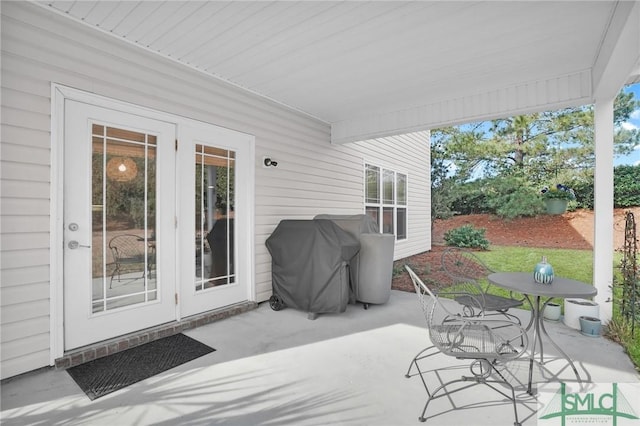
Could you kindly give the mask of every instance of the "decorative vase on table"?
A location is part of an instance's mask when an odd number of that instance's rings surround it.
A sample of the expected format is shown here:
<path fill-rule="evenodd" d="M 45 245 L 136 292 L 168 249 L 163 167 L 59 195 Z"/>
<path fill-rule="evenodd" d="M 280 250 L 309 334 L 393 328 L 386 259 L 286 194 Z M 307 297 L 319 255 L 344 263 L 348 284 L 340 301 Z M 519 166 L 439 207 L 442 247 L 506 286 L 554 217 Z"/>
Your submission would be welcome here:
<path fill-rule="evenodd" d="M 556 199 L 544 199 L 547 214 L 554 214 L 556 215 L 565 213 L 568 205 L 568 200 L 564 199 L 560 199 L 554 198 Z"/>
<path fill-rule="evenodd" d="M 547 257 L 543 256 L 541 261 L 535 267 L 533 273 L 534 281 L 541 284 L 551 284 L 554 278 L 554 273 L 552 265 L 547 262 Z"/>

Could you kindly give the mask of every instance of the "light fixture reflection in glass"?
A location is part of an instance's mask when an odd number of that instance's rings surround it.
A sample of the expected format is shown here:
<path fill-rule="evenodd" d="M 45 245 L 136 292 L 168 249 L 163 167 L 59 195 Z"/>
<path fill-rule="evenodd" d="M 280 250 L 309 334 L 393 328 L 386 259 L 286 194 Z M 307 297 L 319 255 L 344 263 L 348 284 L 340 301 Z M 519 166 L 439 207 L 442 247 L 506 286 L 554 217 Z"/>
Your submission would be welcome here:
<path fill-rule="evenodd" d="M 137 173 L 137 168 L 136 164 L 132 159 L 125 157 L 115 157 L 110 159 L 107 163 L 106 169 L 107 175 L 109 179 L 120 182 L 127 182 L 132 180 L 136 177 Z"/>

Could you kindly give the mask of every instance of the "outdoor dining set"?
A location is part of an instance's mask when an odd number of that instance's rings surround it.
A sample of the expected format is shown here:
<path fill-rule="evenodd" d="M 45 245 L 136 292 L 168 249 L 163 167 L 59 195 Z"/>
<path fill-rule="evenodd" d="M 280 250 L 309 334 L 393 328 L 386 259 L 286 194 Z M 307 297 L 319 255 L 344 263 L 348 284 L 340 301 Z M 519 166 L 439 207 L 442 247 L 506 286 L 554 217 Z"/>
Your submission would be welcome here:
<path fill-rule="evenodd" d="M 505 376 L 509 369 L 509 363 L 521 358 L 528 361 L 528 378 L 525 391 L 532 396 L 535 392 L 532 386 L 534 363 L 545 364 L 544 342 L 548 342 L 571 368 L 578 382 L 583 382 L 573 361 L 548 334 L 545 328 L 543 313 L 548 304 L 555 298 L 592 298 L 597 292 L 593 286 L 574 280 L 552 276 L 548 281 L 530 272 L 494 272 L 470 251 L 451 247 L 442 253 L 442 269 L 452 278 L 453 284 L 436 289 L 426 285 L 410 266 L 404 265 L 412 281 L 424 315 L 431 345 L 422 350 L 411 361 L 405 377 L 420 377 L 428 397 L 418 420 L 427 421 L 427 409 L 433 400 L 479 384 L 486 385 L 509 400 L 513 406 L 514 425 L 520 425 L 515 388 Z M 423 362 L 438 353 L 467 362 L 470 374 L 445 382 L 439 380 L 436 387 L 431 383 Z M 526 301 L 532 310 L 528 323 L 524 326 L 519 317 L 513 314 L 509 309 L 522 307 Z M 493 285 L 508 291 L 508 296 L 501 296 L 489 291 Z M 466 382 L 467 386 L 456 385 Z"/>

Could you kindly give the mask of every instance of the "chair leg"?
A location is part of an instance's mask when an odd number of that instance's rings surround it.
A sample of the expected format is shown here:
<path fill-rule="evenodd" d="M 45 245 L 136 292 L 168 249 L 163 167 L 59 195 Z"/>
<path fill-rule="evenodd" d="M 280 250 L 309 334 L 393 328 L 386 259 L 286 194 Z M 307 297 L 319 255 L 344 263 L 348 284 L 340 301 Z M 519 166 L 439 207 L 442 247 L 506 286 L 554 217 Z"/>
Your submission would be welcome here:
<path fill-rule="evenodd" d="M 521 424 L 518 419 L 518 416 L 516 404 L 515 389 L 506 379 L 500 372 L 496 367 L 494 363 L 491 363 L 491 367 L 494 372 L 502 379 L 498 381 L 493 381 L 493 382 L 507 385 L 511 391 L 511 396 L 508 395 L 490 385 L 488 386 L 490 387 L 499 393 L 511 400 L 513 405 L 514 415 L 515 420 L 514 422 L 514 426 L 520 426 Z"/>
<path fill-rule="evenodd" d="M 430 402 L 434 399 L 441 397 L 443 395 L 437 396 L 435 395 L 443 389 L 444 389 L 448 386 L 454 383 L 465 382 L 467 381 L 467 378 L 462 378 L 453 380 L 443 384 L 434 390 L 434 391 L 428 398 L 425 404 L 421 414 L 418 419 L 421 423 L 426 421 L 425 415 Z M 473 383 L 466 387 L 472 387 L 479 383 Z"/>
<path fill-rule="evenodd" d="M 522 322 L 521 322 L 520 318 L 515 315 L 509 313 L 505 310 L 498 310 L 496 312 L 502 315 L 506 318 L 508 319 L 513 320 L 520 326 L 522 326 Z M 524 340 L 523 336 L 519 336 L 521 341 L 520 346 L 523 347 L 524 345 Z M 501 327 L 497 327 L 495 328 L 500 328 L 504 326 L 499 326 Z"/>
<path fill-rule="evenodd" d="M 120 267 L 118 263 L 116 263 L 114 270 L 111 275 L 109 289 L 112 289 L 112 285 L 114 277 L 117 273 L 118 277 L 118 281 L 120 281 Z"/>
<path fill-rule="evenodd" d="M 424 386 L 428 396 L 431 396 L 429 389 L 424 378 L 424 373 L 420 369 L 418 362 L 423 359 L 427 358 L 440 352 L 438 351 L 425 355 L 422 355 L 426 352 L 432 349 L 438 349 L 433 345 L 422 350 L 413 358 L 405 375 L 406 378 L 412 378 L 411 371 L 415 364 L 416 369 L 418 372 L 417 374 L 419 375 Z"/>
<path fill-rule="evenodd" d="M 512 314 L 505 312 L 505 316 L 509 318 L 509 317 L 515 319 L 519 326 L 523 326 L 522 325 L 520 318 Z M 523 336 L 520 336 L 520 340 L 521 340 L 520 346 L 523 347 L 524 345 L 524 341 Z"/>
<path fill-rule="evenodd" d="M 410 371 L 415 363 L 417 369 L 419 370 L 417 363 L 417 361 L 423 359 L 432 355 L 433 354 L 422 356 L 424 353 L 433 348 L 435 348 L 436 347 L 432 345 L 422 350 L 413 358 L 405 375 L 406 379 L 411 377 Z"/>
<path fill-rule="evenodd" d="M 440 397 L 444 395 L 435 396 L 442 390 L 453 383 L 473 381 L 473 383 L 468 386 L 455 390 L 457 391 L 480 384 L 484 384 L 491 388 L 511 401 L 513 406 L 514 414 L 514 426 L 521 426 L 518 417 L 516 402 L 515 389 L 505 378 L 496 367 L 494 363 L 489 360 L 484 359 L 478 360 L 482 366 L 491 368 L 488 372 L 481 369 L 480 375 L 471 370 L 473 377 L 469 377 L 463 376 L 462 378 L 453 380 L 443 384 L 434 390 L 433 394 L 430 394 L 418 419 L 421 422 L 425 422 L 426 418 L 425 415 L 430 402 L 437 397 Z M 509 395 L 497 388 L 491 385 L 491 383 L 502 384 L 507 385 L 511 391 L 511 395 Z M 487 380 L 491 370 L 499 376 L 501 380 Z"/>

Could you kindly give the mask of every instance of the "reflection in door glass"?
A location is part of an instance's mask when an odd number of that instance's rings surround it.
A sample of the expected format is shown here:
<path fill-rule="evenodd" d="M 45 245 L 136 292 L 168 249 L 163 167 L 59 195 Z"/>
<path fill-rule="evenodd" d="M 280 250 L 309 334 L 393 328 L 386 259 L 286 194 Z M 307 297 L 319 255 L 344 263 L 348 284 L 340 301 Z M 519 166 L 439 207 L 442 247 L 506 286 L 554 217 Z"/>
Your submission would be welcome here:
<path fill-rule="evenodd" d="M 92 129 L 92 266 L 93 274 L 92 309 L 94 313 L 155 300 L 157 299 L 155 219 L 156 136 L 97 124 L 93 124 Z"/>
<path fill-rule="evenodd" d="M 195 287 L 198 291 L 235 282 L 234 255 L 234 212 L 235 152 L 227 150 L 203 145 L 196 145 L 195 168 L 195 209 L 196 215 L 195 222 L 196 226 L 195 235 Z"/>

